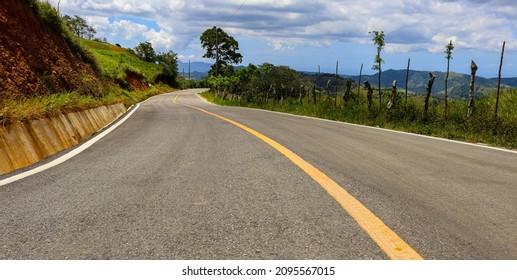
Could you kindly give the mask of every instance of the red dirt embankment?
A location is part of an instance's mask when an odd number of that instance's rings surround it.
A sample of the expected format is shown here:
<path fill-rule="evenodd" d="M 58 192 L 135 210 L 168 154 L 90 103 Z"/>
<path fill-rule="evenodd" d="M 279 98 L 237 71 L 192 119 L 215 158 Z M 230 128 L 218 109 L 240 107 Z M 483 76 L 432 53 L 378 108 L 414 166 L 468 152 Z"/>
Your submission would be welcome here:
<path fill-rule="evenodd" d="M 89 66 L 75 56 L 70 49 L 61 35 L 56 33 L 50 28 L 39 21 L 33 11 L 25 1 L 19 0 L 0 0 L 0 98 L 15 98 L 39 96 L 54 92 L 76 91 L 84 94 L 97 95 L 103 92 L 100 80 Z"/>

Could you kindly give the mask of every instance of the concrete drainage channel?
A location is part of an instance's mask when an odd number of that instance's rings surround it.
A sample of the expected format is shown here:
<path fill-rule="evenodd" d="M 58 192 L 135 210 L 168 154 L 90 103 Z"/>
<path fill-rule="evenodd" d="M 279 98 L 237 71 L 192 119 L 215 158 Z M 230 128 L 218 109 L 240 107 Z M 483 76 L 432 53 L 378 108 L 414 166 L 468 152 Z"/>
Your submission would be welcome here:
<path fill-rule="evenodd" d="M 126 112 L 125 106 L 121 103 L 112 105 L 100 107 L 79 112 L 69 113 L 46 119 L 33 120 L 28 123 L 20 123 L 7 127 L 0 127 L 0 176 L 20 168 L 25 167 L 57 153 L 63 150 L 76 145 L 83 140 L 89 137 Z"/>

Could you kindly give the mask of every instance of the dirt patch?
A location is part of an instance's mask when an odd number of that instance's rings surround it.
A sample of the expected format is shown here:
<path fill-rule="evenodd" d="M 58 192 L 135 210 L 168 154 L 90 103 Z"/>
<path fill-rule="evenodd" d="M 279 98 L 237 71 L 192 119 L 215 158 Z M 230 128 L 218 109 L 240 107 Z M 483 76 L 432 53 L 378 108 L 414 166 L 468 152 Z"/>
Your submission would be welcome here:
<path fill-rule="evenodd" d="M 124 51 L 123 50 L 121 47 L 114 46 L 110 46 L 111 49 L 119 53 Z"/>
<path fill-rule="evenodd" d="M 135 90 L 142 91 L 149 89 L 149 86 L 148 86 L 143 83 L 141 78 L 140 75 L 129 70 L 127 70 L 126 73 L 126 80 L 131 90 Z"/>

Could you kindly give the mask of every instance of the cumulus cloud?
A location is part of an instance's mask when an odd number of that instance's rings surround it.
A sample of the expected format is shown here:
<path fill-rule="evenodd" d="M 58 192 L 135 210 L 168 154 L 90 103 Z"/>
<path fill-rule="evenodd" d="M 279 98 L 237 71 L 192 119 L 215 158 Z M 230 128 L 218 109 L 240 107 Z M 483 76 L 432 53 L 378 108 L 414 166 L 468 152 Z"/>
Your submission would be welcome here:
<path fill-rule="evenodd" d="M 213 26 L 221 26 L 235 36 L 251 37 L 268 43 L 272 49 L 280 51 L 292 49 L 303 45 L 326 46 L 335 42 L 355 42 L 371 44 L 371 36 L 367 31 L 382 30 L 386 33 L 386 51 L 391 52 L 403 52 L 418 51 L 441 52 L 448 41 L 453 39 L 457 48 L 484 50 L 492 51 L 499 49 L 502 41 L 507 40 L 507 49 L 511 50 L 517 48 L 517 7 L 514 0 L 439 0 L 433 1 L 411 0 L 374 0 L 366 1 L 344 0 L 314 0 L 310 1 L 292 0 L 192 0 L 188 1 L 178 0 L 61 0 L 61 8 L 65 13 L 91 16 L 87 18 L 100 30 L 124 38 L 135 38 L 138 34 L 160 47 L 180 50 L 199 40 L 199 35 L 206 29 Z M 140 23 L 128 20 L 108 21 L 114 15 L 135 17 L 155 22 L 159 28 L 150 28 Z"/>

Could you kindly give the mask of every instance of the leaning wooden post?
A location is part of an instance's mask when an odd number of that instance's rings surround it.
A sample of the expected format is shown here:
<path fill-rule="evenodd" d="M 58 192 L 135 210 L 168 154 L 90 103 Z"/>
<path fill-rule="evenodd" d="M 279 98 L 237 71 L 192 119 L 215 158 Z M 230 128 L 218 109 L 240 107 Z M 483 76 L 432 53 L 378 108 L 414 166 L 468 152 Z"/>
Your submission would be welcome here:
<path fill-rule="evenodd" d="M 327 98 L 327 102 L 330 102 L 330 85 L 331 81 L 330 78 L 327 82 L 326 86 Z"/>
<path fill-rule="evenodd" d="M 335 94 L 334 105 L 337 106 L 337 102 L 338 90 L 339 85 L 338 68 L 338 60 L 336 63 L 336 83 Z"/>
<path fill-rule="evenodd" d="M 474 111 L 475 107 L 475 78 L 476 72 L 478 68 L 475 62 L 472 59 L 471 64 L 471 78 L 469 92 L 469 99 L 467 117 L 471 117 Z"/>
<path fill-rule="evenodd" d="M 358 84 L 358 94 L 357 99 L 359 102 L 361 87 L 362 71 L 363 69 L 363 64 L 362 62 L 360 69 Z"/>
<path fill-rule="evenodd" d="M 364 83 L 364 84 L 367 89 L 367 100 L 368 110 L 370 113 L 371 109 L 373 96 L 373 90 L 370 83 L 366 80 Z"/>
<path fill-rule="evenodd" d="M 392 84 L 391 99 L 387 106 L 388 109 L 390 109 L 396 105 L 396 101 L 397 87 L 397 82 L 395 79 Z"/>
<path fill-rule="evenodd" d="M 314 83 L 312 92 L 313 96 L 313 101 L 315 105 L 317 101 L 316 98 L 316 86 Z"/>
<path fill-rule="evenodd" d="M 304 93 L 304 89 L 305 85 L 301 85 L 300 87 L 299 94 L 299 105 L 303 105 L 303 98 L 305 94 Z"/>
<path fill-rule="evenodd" d="M 410 63 L 410 59 L 409 57 L 408 62 L 406 74 L 405 91 L 405 108 L 407 109 L 408 92 L 408 87 L 409 75 Z"/>
<path fill-rule="evenodd" d="M 495 113 L 494 117 L 497 124 L 498 112 L 498 108 L 500 93 L 501 78 L 503 59 L 505 47 L 505 42 L 503 42 L 502 52 L 501 54 L 500 65 L 498 75 L 498 83 L 495 108 Z"/>
<path fill-rule="evenodd" d="M 429 102 L 431 94 L 433 84 L 436 77 L 435 76 L 433 73 L 429 72 L 429 80 L 426 89 L 427 93 L 425 99 L 424 112 L 424 116 L 428 117 L 428 112 Z"/>
<path fill-rule="evenodd" d="M 346 87 L 345 92 L 343 96 L 344 105 L 345 104 L 347 104 L 350 98 L 351 92 L 352 81 L 349 78 L 346 82 Z"/>
<path fill-rule="evenodd" d="M 446 47 L 446 51 L 445 51 L 447 62 L 447 70 L 445 80 L 445 86 L 444 93 L 445 101 L 444 118 L 447 118 L 448 116 L 448 84 L 450 65 L 450 59 L 452 59 L 452 51 L 454 48 L 454 46 L 451 39 L 449 43 Z"/>
<path fill-rule="evenodd" d="M 318 97 L 320 101 L 322 98 L 322 89 L 319 85 L 321 77 L 320 66 L 319 64 L 318 66 L 318 75 L 317 82 L 319 89 L 319 95 Z"/>

